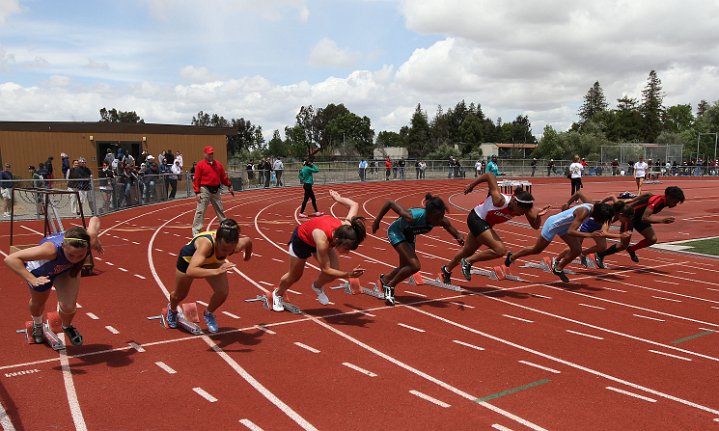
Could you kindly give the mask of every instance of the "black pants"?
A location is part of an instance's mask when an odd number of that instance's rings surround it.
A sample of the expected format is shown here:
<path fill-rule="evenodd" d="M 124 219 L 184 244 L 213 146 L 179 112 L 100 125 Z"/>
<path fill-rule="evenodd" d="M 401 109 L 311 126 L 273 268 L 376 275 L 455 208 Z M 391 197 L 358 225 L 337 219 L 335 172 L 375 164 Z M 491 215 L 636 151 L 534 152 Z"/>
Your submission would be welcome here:
<path fill-rule="evenodd" d="M 279 187 L 283 186 L 282 180 L 283 170 L 275 170 L 276 178 L 276 186 Z"/>
<path fill-rule="evenodd" d="M 175 179 L 168 179 L 168 183 L 169 199 L 174 199 L 176 195 L 177 187 L 177 180 Z"/>
<path fill-rule="evenodd" d="M 304 183 L 303 185 L 304 193 L 304 197 L 301 208 L 301 213 L 305 212 L 307 202 L 311 199 L 312 205 L 315 211 L 315 212 L 319 212 L 316 204 L 316 199 L 312 187 L 313 185 L 309 183 Z"/>
<path fill-rule="evenodd" d="M 571 190 L 572 190 L 570 195 L 573 195 L 583 187 L 581 177 L 579 178 L 572 178 L 571 181 Z"/>

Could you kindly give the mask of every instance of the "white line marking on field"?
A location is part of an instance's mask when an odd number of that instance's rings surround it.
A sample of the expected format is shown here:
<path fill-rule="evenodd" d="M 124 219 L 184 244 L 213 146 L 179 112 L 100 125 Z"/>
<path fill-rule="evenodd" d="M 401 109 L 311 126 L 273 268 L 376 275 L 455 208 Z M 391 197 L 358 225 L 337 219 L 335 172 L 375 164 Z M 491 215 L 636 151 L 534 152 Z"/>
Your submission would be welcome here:
<path fill-rule="evenodd" d="M 592 335 L 576 331 L 570 330 L 566 330 L 566 332 L 582 336 L 590 338 L 599 340 L 603 340 L 605 338 L 598 336 Z"/>
<path fill-rule="evenodd" d="M 266 333 L 271 335 L 275 335 L 276 333 L 276 332 L 265 327 L 261 325 L 257 325 L 254 327 Z"/>
<path fill-rule="evenodd" d="M 494 424 L 493 423 L 492 428 L 496 429 L 500 431 L 514 431 L 511 429 L 498 424 Z"/>
<path fill-rule="evenodd" d="M 451 405 L 444 402 L 430 396 L 418 391 L 414 390 L 410 390 L 409 392 L 414 395 L 425 400 L 444 408 L 447 408 Z"/>
<path fill-rule="evenodd" d="M 719 418 L 716 418 L 712 421 L 716 422 L 719 422 Z"/>
<path fill-rule="evenodd" d="M 601 310 L 606 310 L 606 308 L 598 306 L 587 304 L 581 303 L 578 305 L 585 307 Z"/>
<path fill-rule="evenodd" d="M 76 303 L 76 308 L 78 309 L 82 309 L 83 307 L 78 303 Z"/>
<path fill-rule="evenodd" d="M 89 312 L 87 312 L 86 315 L 92 319 L 95 320 L 99 320 L 99 317 L 93 313 Z"/>
<path fill-rule="evenodd" d="M 550 297 L 534 293 L 530 293 L 530 296 L 535 297 L 546 299 L 553 299 Z"/>
<path fill-rule="evenodd" d="M 319 350 L 307 345 L 300 342 L 294 342 L 295 345 L 302 348 L 307 350 L 313 353 L 320 353 L 320 350 Z"/>
<path fill-rule="evenodd" d="M 274 285 L 270 282 L 264 281 L 259 281 L 259 283 L 267 286 L 272 286 Z"/>
<path fill-rule="evenodd" d="M 133 244 L 140 245 L 140 243 L 135 241 L 132 241 Z"/>
<path fill-rule="evenodd" d="M 427 295 L 426 295 L 412 291 L 406 290 L 403 292 L 406 293 L 420 297 L 427 298 Z"/>
<path fill-rule="evenodd" d="M 372 247 L 376 250 L 385 251 L 385 248 L 377 247 Z"/>
<path fill-rule="evenodd" d="M 241 419 L 239 422 L 246 427 L 252 431 L 265 431 L 260 427 L 258 426 L 248 419 L 244 418 L 246 419 Z"/>
<path fill-rule="evenodd" d="M 297 295 L 301 295 L 304 293 L 290 289 L 287 289 L 287 291 L 293 294 Z"/>
<path fill-rule="evenodd" d="M 472 348 L 478 350 L 482 351 L 485 350 L 484 348 L 468 343 L 458 340 L 453 340 L 453 342 L 464 346 Z"/>
<path fill-rule="evenodd" d="M 719 292 L 719 289 L 710 288 L 706 288 L 709 290 Z"/>
<path fill-rule="evenodd" d="M 367 370 L 348 362 L 343 362 L 342 365 L 343 365 L 354 370 L 366 375 L 370 377 L 375 377 L 378 375 L 377 374 Z"/>
<path fill-rule="evenodd" d="M 688 358 L 680 356 L 649 349 L 649 352 L 670 357 L 677 359 L 678 359 L 691 362 L 693 360 L 690 358 Z"/>
<path fill-rule="evenodd" d="M 272 258 L 272 262 L 273 261 L 280 263 L 284 263 L 284 261 L 280 259 L 274 258 Z"/>
<path fill-rule="evenodd" d="M 637 314 L 633 314 L 633 316 L 645 319 L 656 321 L 664 322 L 665 320 L 648 316 L 641 315 Z"/>
<path fill-rule="evenodd" d="M 696 275 L 696 273 L 694 272 L 680 270 L 676 270 L 677 273 L 687 274 L 692 275 Z"/>
<path fill-rule="evenodd" d="M 679 283 L 665 280 L 658 279 L 654 279 L 656 280 L 652 280 L 656 283 L 659 283 L 673 285 L 679 285 Z"/>
<path fill-rule="evenodd" d="M 177 257 L 177 254 L 172 252 L 168 252 L 169 255 L 175 257 Z"/>
<path fill-rule="evenodd" d="M 520 272 L 519 275 L 521 275 L 527 277 L 535 278 L 539 278 L 540 276 L 535 274 L 525 273 Z"/>
<path fill-rule="evenodd" d="M 158 252 L 162 253 L 165 251 L 163 250 L 158 248 L 154 249 Z"/>
<path fill-rule="evenodd" d="M 114 266 L 114 264 L 112 262 L 108 261 L 105 262 L 107 265 Z"/>
<path fill-rule="evenodd" d="M 120 267 L 118 267 L 118 269 L 124 272 L 128 272 L 128 270 L 124 268 Z"/>
<path fill-rule="evenodd" d="M 134 276 L 140 279 L 144 280 L 147 278 L 143 276 L 138 274 L 134 274 Z"/>
<path fill-rule="evenodd" d="M 200 302 L 199 300 L 195 302 L 206 307 L 209 305 L 205 302 L 201 301 Z"/>
<path fill-rule="evenodd" d="M 502 316 L 512 319 L 519 320 L 517 321 L 522 321 L 528 323 L 534 323 L 534 321 L 532 320 L 522 318 L 506 314 L 502 314 Z"/>
<path fill-rule="evenodd" d="M 104 327 L 113 334 L 116 335 L 120 333 L 118 330 L 113 327 L 109 325 Z"/>
<path fill-rule="evenodd" d="M 602 289 L 614 291 L 624 293 L 628 292 L 627 291 L 619 289 L 607 287 L 603 286 Z"/>
<path fill-rule="evenodd" d="M 683 301 L 679 300 L 673 299 L 656 296 L 652 296 L 652 298 L 659 299 L 661 300 L 675 302 L 680 303 Z"/>
<path fill-rule="evenodd" d="M 647 397 L 627 391 L 616 388 L 607 385 L 606 389 L 622 394 L 637 398 L 645 401 L 652 402 L 656 402 L 656 400 L 652 398 Z"/>
<path fill-rule="evenodd" d="M 465 307 L 470 309 L 474 309 L 475 307 L 471 305 L 466 304 L 457 302 L 447 302 L 450 304 L 455 305 L 459 307 Z"/>
<path fill-rule="evenodd" d="M 65 389 L 72 418 L 77 431 L 87 431 L 87 427 L 82 412 L 73 380 L 73 376 L 66 350 L 61 350 L 59 353 L 61 367 Z M 59 334 L 60 340 L 64 343 L 66 342 L 64 334 Z"/>
<path fill-rule="evenodd" d="M 698 329 L 702 331 L 717 332 L 717 330 L 715 329 L 699 328 Z"/>
<path fill-rule="evenodd" d="M 143 347 L 138 344 L 134 342 L 131 342 L 127 344 L 138 352 L 141 353 L 142 353 L 146 351 Z"/>
<path fill-rule="evenodd" d="M 227 311 L 222 311 L 222 314 L 226 315 L 234 319 L 240 319 L 240 316 L 238 316 L 234 314 Z"/>
<path fill-rule="evenodd" d="M 207 400 L 208 401 L 212 403 L 218 401 L 217 398 L 216 398 L 203 389 L 199 387 L 196 387 L 192 390 L 196 393 Z"/>
<path fill-rule="evenodd" d="M 172 368 L 168 365 L 163 362 L 159 361 L 154 363 L 163 370 L 169 374 L 176 374 L 177 372 Z"/>
<path fill-rule="evenodd" d="M 408 325 L 402 323 L 398 323 L 398 326 L 401 326 L 406 328 L 412 330 L 423 333 L 426 332 L 425 330 Z"/>
<path fill-rule="evenodd" d="M 529 366 L 541 369 L 545 371 L 546 371 L 557 374 L 561 373 L 560 371 L 547 367 L 536 364 L 528 361 L 520 360 L 518 362 Z"/>

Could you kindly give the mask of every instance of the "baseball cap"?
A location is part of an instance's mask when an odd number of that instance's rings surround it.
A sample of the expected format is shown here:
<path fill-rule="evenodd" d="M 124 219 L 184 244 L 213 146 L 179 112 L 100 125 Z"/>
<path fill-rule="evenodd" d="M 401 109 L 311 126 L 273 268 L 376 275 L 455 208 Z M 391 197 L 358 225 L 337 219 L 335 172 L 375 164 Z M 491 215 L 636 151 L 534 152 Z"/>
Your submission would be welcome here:
<path fill-rule="evenodd" d="M 214 148 L 211 146 L 205 146 L 203 152 L 206 154 L 214 154 Z"/>

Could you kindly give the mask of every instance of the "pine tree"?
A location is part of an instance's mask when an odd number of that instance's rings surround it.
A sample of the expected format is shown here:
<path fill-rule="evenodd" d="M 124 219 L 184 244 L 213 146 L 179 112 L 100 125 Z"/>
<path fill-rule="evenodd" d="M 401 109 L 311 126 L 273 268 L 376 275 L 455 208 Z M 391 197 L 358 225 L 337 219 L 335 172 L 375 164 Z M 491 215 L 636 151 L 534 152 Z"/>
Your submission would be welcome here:
<path fill-rule="evenodd" d="M 663 126 L 661 120 L 664 114 L 664 108 L 662 105 L 663 99 L 661 82 L 654 70 L 649 73 L 646 86 L 642 92 L 642 102 L 640 106 L 640 111 L 644 122 L 643 133 L 645 142 L 654 143 L 661 132 Z"/>
<path fill-rule="evenodd" d="M 608 106 L 602 89 L 598 81 L 593 84 L 593 85 L 588 91 L 584 98 L 584 102 L 580 109 L 579 114 L 582 123 L 588 121 L 596 114 L 607 110 Z"/>

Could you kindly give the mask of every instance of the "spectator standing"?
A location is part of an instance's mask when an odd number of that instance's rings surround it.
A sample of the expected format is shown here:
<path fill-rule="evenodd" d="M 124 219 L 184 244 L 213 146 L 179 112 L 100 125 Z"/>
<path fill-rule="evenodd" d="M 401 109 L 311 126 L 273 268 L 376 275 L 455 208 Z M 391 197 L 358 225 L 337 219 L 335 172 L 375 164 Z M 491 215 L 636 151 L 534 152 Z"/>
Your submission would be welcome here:
<path fill-rule="evenodd" d="M 28 170 L 32 180 L 32 188 L 43 188 L 44 184 L 44 178 L 39 174 L 34 166 L 30 165 L 28 168 Z M 36 192 L 35 196 L 36 214 L 44 214 L 44 211 L 42 203 L 42 198 L 40 194 Z"/>
<path fill-rule="evenodd" d="M 182 154 L 178 149 L 175 153 L 175 161 L 179 161 L 179 165 L 181 169 L 182 168 L 184 167 L 184 160 Z"/>
<path fill-rule="evenodd" d="M 386 156 L 385 163 L 385 181 L 389 181 L 391 173 L 392 167 L 392 163 L 389 156 Z"/>
<path fill-rule="evenodd" d="M 114 159 L 115 157 L 112 148 L 108 147 L 106 151 L 105 158 L 104 156 L 103 162 L 104 162 L 108 164 L 108 166 L 112 164 L 112 162 Z"/>
<path fill-rule="evenodd" d="M 637 194 L 641 196 L 643 183 L 644 183 L 649 166 L 644 160 L 643 156 L 639 156 L 639 161 L 634 164 L 634 175 L 637 187 Z"/>
<path fill-rule="evenodd" d="M 160 177 L 160 168 L 155 159 L 152 155 L 149 155 L 146 160 L 145 166 L 141 170 L 144 187 L 142 197 L 144 204 L 157 199 L 156 186 Z"/>
<path fill-rule="evenodd" d="M 419 166 L 420 172 L 420 179 L 425 179 L 425 173 L 427 165 L 425 161 L 421 160 L 420 159 L 419 165 L 420 163 L 420 168 Z"/>
<path fill-rule="evenodd" d="M 395 159 L 392 163 L 392 173 L 393 179 L 395 179 L 397 178 L 398 166 L 398 161 L 396 160 Z"/>
<path fill-rule="evenodd" d="M 551 174 L 554 170 L 555 166 L 555 163 L 553 159 L 550 159 L 547 166 L 547 176 L 551 176 Z"/>
<path fill-rule="evenodd" d="M 272 169 L 273 165 L 271 161 L 270 157 L 266 157 L 265 162 L 265 171 L 264 184 L 264 188 L 269 188 L 270 186 L 271 179 L 272 173 Z"/>
<path fill-rule="evenodd" d="M 405 167 L 406 163 L 404 159 L 405 158 L 401 158 L 398 163 L 399 172 L 399 176 L 400 180 L 405 180 Z"/>
<path fill-rule="evenodd" d="M 276 177 L 276 187 L 281 187 L 284 185 L 282 181 L 282 178 L 284 169 L 284 165 L 280 158 L 281 157 L 277 157 L 274 162 L 273 167 Z"/>
<path fill-rule="evenodd" d="M 190 172 L 190 179 L 193 183 L 194 181 L 195 174 L 197 162 L 193 161 L 193 163 L 189 172 Z"/>
<path fill-rule="evenodd" d="M 419 179 L 420 177 L 420 160 L 416 160 L 415 163 L 416 175 L 416 179 Z"/>
<path fill-rule="evenodd" d="M 168 176 L 169 193 L 168 196 L 169 199 L 173 199 L 176 197 L 177 185 L 178 180 L 181 178 L 182 170 L 180 165 L 180 161 L 175 157 L 174 163 L 171 167 Z"/>
<path fill-rule="evenodd" d="M 477 161 L 475 164 L 475 171 L 474 176 L 475 178 L 483 174 L 483 167 L 482 162 L 481 160 L 477 160 Z"/>
<path fill-rule="evenodd" d="M 615 158 L 612 162 L 611 164 L 612 170 L 612 174 L 613 176 L 617 176 L 619 172 L 619 164 L 618 159 Z"/>
<path fill-rule="evenodd" d="M 3 217 L 9 217 L 11 212 L 12 206 L 12 190 L 14 186 L 13 177 L 11 170 L 12 167 L 10 163 L 5 163 L 5 168 L 0 174 L 0 193 L 2 197 L 3 203 Z"/>
<path fill-rule="evenodd" d="M 254 161 L 250 160 L 246 165 L 247 178 L 248 182 L 248 187 L 251 185 L 254 180 Z"/>
<path fill-rule="evenodd" d="M 79 160 L 73 160 L 71 168 L 67 170 L 66 178 L 67 180 L 67 191 L 77 191 L 79 197 L 80 187 L 79 182 L 80 184 L 81 173 L 79 170 Z M 71 204 L 72 210 L 76 215 L 80 215 L 79 202 L 75 195 L 71 195 Z"/>
<path fill-rule="evenodd" d="M 314 216 L 320 216 L 325 213 L 319 211 L 316 202 L 316 198 L 313 191 L 313 182 L 314 184 L 313 174 L 319 172 L 319 169 L 313 164 L 311 159 L 305 161 L 298 175 L 299 179 L 303 186 L 304 194 L 303 200 L 300 211 L 299 217 L 306 218 L 305 210 L 308 200 L 310 200 L 315 211 Z"/>
<path fill-rule="evenodd" d="M 583 188 L 582 179 L 582 173 L 584 169 L 584 165 L 580 161 L 579 155 L 575 155 L 573 163 L 571 163 L 568 169 L 569 171 L 569 177 L 571 181 L 571 191 L 570 196 L 572 196 L 582 188 Z"/>
<path fill-rule="evenodd" d="M 631 160 L 630 159 L 627 163 L 628 167 L 627 171 L 627 175 L 632 176 L 633 176 L 634 170 L 634 166 L 635 162 Z"/>
<path fill-rule="evenodd" d="M 256 167 L 258 180 L 256 185 L 261 186 L 264 182 L 264 177 L 266 166 L 265 168 L 265 163 L 264 159 L 260 159 Z"/>
<path fill-rule="evenodd" d="M 488 173 L 490 172 L 496 177 L 500 176 L 499 169 L 497 162 L 497 155 L 492 155 L 490 161 L 487 165 L 486 170 L 487 174 Z"/>
<path fill-rule="evenodd" d="M 81 201 L 82 204 L 90 210 L 93 214 L 95 210 L 95 203 L 91 193 L 93 187 L 92 180 L 92 171 L 88 168 L 86 159 L 82 156 L 78 159 L 79 165 L 79 180 L 78 184 Z"/>
<path fill-rule="evenodd" d="M 204 214 L 209 203 L 211 203 L 221 223 L 226 219 L 223 209 L 220 190 L 221 186 L 224 185 L 228 187 L 230 193 L 234 196 L 233 189 L 226 172 L 224 168 L 220 162 L 214 159 L 214 148 L 207 145 L 204 149 L 205 158 L 197 163 L 194 177 L 193 186 L 197 199 L 197 206 L 192 227 L 192 233 L 194 237 L 201 232 L 204 222 Z"/>
<path fill-rule="evenodd" d="M 69 157 L 66 153 L 62 152 L 61 155 L 61 170 L 63 178 L 67 178 L 67 174 L 70 168 L 70 162 Z"/>
<path fill-rule="evenodd" d="M 368 165 L 368 163 L 365 159 L 361 159 L 358 166 L 358 172 L 360 180 L 360 181 L 365 182 L 366 180 L 366 173 Z"/>
<path fill-rule="evenodd" d="M 47 175 L 45 177 L 46 180 L 50 180 L 53 179 L 53 175 L 54 171 L 53 165 L 52 165 L 54 158 L 53 156 L 49 156 L 46 161 L 45 164 L 45 170 L 47 171 Z"/>
<path fill-rule="evenodd" d="M 531 176 L 534 178 L 537 165 L 537 159 L 535 158 L 534 157 L 531 163 L 530 162 L 531 170 Z"/>
<path fill-rule="evenodd" d="M 107 161 L 104 160 L 101 168 L 98 172 L 99 184 L 99 188 L 101 192 L 103 200 L 103 210 L 105 213 L 109 212 L 113 203 L 114 187 L 114 175 Z"/>

